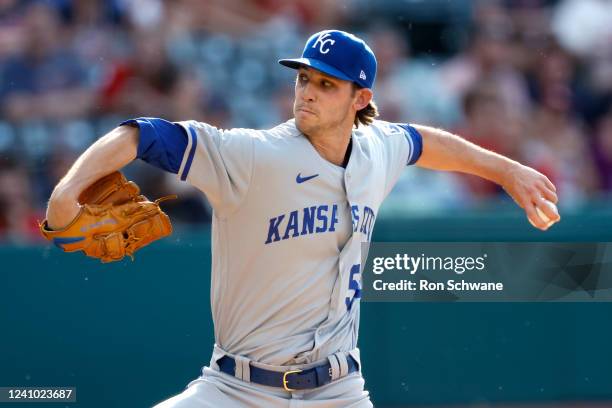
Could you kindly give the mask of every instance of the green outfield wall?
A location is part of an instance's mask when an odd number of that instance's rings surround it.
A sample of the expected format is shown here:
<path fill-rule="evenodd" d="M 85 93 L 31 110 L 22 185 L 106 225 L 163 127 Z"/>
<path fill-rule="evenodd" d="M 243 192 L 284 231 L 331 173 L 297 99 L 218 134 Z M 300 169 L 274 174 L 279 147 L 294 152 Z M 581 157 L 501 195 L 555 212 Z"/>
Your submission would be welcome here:
<path fill-rule="evenodd" d="M 200 231 L 179 231 L 170 238 L 142 250 L 134 261 L 103 265 L 78 254 L 65 255 L 55 248 L 44 246 L 1 246 L 0 288 L 0 386 L 77 386 L 77 404 L 42 404 L 46 407 L 147 407 L 182 390 L 209 360 L 214 337 L 209 303 L 210 235 L 207 229 Z M 612 400 L 612 303 L 362 303 L 360 338 L 366 382 L 376 406 L 422 405 L 536 401 Z M 374 241 L 612 241 L 612 216 L 605 206 L 563 216 L 563 222 L 545 234 L 533 230 L 516 211 L 475 212 L 443 217 L 400 217 L 390 208 L 379 218 L 374 233 Z"/>

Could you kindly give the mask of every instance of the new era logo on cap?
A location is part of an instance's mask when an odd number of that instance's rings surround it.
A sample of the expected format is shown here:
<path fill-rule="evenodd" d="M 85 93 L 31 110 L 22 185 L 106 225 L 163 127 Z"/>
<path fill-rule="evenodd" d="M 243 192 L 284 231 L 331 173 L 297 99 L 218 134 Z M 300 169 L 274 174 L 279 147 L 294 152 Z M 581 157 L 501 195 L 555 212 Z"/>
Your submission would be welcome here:
<path fill-rule="evenodd" d="M 363 88 L 372 88 L 375 79 L 377 64 L 374 54 L 368 45 L 361 39 L 352 34 L 337 30 L 325 30 L 311 36 L 305 46 L 301 58 L 278 60 L 283 65 L 296 69 L 305 66 L 311 67 L 332 76 L 340 79 L 354 82 Z"/>

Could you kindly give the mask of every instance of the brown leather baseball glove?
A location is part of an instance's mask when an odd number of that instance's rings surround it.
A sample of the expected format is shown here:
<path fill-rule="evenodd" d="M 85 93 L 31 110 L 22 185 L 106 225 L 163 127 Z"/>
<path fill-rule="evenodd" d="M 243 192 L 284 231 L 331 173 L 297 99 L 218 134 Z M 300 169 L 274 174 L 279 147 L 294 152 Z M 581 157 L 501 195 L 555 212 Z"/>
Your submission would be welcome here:
<path fill-rule="evenodd" d="M 138 186 L 133 182 L 129 181 L 119 172 L 115 172 L 98 180 L 79 195 L 80 211 L 72 222 L 61 230 L 49 230 L 46 219 L 39 225 L 42 235 L 66 252 L 83 251 L 86 255 L 100 259 L 103 263 L 121 260 L 126 255 L 133 257 L 134 252 L 154 241 L 171 234 L 172 228 L 169 217 L 159 207 L 159 202 L 177 196 L 167 196 L 152 202 L 142 195 Z"/>

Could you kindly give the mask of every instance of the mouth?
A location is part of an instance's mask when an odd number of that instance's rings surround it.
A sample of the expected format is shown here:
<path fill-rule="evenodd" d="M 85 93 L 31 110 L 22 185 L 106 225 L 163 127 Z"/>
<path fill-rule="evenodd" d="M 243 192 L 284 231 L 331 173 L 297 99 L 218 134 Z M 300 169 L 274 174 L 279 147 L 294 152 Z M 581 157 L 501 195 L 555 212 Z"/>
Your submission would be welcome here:
<path fill-rule="evenodd" d="M 298 107 L 296 110 L 296 112 L 301 112 L 313 115 L 317 115 L 312 111 L 303 107 Z"/>

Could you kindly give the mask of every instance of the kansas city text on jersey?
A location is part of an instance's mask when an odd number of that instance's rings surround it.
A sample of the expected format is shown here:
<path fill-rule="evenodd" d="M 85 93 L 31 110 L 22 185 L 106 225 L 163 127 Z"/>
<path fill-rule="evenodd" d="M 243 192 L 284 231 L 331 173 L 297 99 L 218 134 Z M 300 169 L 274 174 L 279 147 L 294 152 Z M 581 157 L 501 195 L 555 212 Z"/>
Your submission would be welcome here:
<path fill-rule="evenodd" d="M 336 204 L 305 207 L 300 210 L 296 210 L 274 217 L 269 220 L 268 232 L 265 244 L 316 233 L 334 232 L 339 219 L 338 205 Z M 374 211 L 367 206 L 363 206 L 361 213 L 358 205 L 351 205 L 351 213 L 353 232 L 363 233 L 368 241 L 370 240 L 373 224 L 374 226 L 375 215 Z"/>

